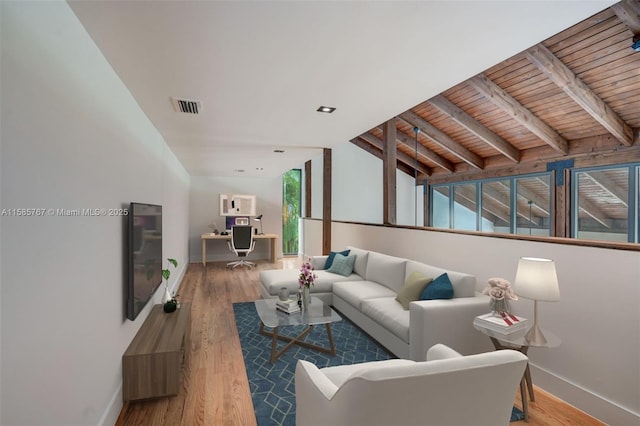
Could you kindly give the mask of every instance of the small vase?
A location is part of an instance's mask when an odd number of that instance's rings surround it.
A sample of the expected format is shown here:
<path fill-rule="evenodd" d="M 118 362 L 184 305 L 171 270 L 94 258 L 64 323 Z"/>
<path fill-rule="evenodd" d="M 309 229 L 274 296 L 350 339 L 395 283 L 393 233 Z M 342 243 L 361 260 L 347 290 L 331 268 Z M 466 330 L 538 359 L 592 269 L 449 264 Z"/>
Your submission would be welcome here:
<path fill-rule="evenodd" d="M 286 301 L 289 299 L 289 295 L 290 293 L 287 287 L 282 287 L 279 292 L 279 299 L 282 301 Z"/>
<path fill-rule="evenodd" d="M 164 304 L 172 300 L 172 297 L 169 291 L 168 286 L 165 286 L 165 289 L 164 294 L 162 300 L 162 304 Z"/>
<path fill-rule="evenodd" d="M 309 287 L 305 286 L 303 289 L 302 300 L 303 310 L 307 310 L 311 301 L 310 292 Z"/>
<path fill-rule="evenodd" d="M 490 300 L 489 306 L 491 311 L 495 315 L 499 315 L 502 313 L 510 313 L 511 311 L 509 301 L 506 299 L 499 300 L 491 299 Z"/>

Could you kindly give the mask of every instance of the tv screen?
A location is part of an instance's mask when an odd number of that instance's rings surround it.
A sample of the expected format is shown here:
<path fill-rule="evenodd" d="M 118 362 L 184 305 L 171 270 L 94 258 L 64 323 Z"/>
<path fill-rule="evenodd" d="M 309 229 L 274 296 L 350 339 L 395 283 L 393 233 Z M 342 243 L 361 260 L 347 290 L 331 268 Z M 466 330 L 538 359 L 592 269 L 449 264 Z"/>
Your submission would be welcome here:
<path fill-rule="evenodd" d="M 126 295 L 127 319 L 134 320 L 146 305 L 162 281 L 162 206 L 158 205 L 139 203 L 131 203 L 128 218 L 128 279 Z"/>

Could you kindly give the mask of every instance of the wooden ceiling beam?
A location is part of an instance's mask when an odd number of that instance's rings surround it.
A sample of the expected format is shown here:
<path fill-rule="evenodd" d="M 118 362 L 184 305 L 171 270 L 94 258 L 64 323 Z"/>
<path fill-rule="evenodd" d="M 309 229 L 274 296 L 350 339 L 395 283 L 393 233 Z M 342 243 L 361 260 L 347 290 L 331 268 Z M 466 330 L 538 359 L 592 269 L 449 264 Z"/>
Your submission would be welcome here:
<path fill-rule="evenodd" d="M 418 154 L 442 168 L 452 173 L 455 171 L 455 166 L 451 162 L 429 149 L 425 147 L 421 144 L 418 144 Z M 404 133 L 399 131 L 397 135 L 398 142 L 410 149 L 415 150 L 415 141 Z"/>
<path fill-rule="evenodd" d="M 627 124 L 586 84 L 579 78 L 545 46 L 539 43 L 525 52 L 528 60 L 575 102 L 622 143 L 628 146 L 633 145 L 633 132 L 631 127 Z"/>
<path fill-rule="evenodd" d="M 505 140 L 477 121 L 471 116 L 459 107 L 442 95 L 438 95 L 428 101 L 430 103 L 457 123 L 507 157 L 515 162 L 520 162 L 520 151 L 514 147 Z"/>
<path fill-rule="evenodd" d="M 465 162 L 478 169 L 484 169 L 484 159 L 467 149 L 440 130 L 414 112 L 410 110 L 401 114 L 400 118 L 407 122 L 411 126 L 417 126 L 428 138 Z"/>
<path fill-rule="evenodd" d="M 622 0 L 622 1 L 611 6 L 611 8 L 620 20 L 625 23 L 634 35 L 640 34 L 640 2 L 637 0 Z"/>
<path fill-rule="evenodd" d="M 382 151 L 384 145 L 383 141 L 371 133 L 367 132 L 359 136 L 360 138 L 374 146 Z M 415 169 L 415 159 L 412 157 L 402 152 L 397 152 L 397 158 L 398 162 L 401 162 L 413 170 Z M 431 175 L 431 170 L 418 160 L 418 172 L 427 175 Z"/>
<path fill-rule="evenodd" d="M 568 153 L 568 142 L 554 130 L 516 100 L 508 94 L 499 86 L 482 73 L 471 78 L 467 82 L 477 91 L 516 121 L 556 150 L 564 154 Z"/>

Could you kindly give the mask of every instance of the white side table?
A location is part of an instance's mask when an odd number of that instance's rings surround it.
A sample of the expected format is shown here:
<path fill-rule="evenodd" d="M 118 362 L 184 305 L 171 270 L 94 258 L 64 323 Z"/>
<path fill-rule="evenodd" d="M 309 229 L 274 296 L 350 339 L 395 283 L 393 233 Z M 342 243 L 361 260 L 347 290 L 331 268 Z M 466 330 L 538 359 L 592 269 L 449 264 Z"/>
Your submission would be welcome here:
<path fill-rule="evenodd" d="M 506 334 L 484 326 L 477 321 L 474 321 L 473 327 L 490 338 L 496 350 L 511 349 L 516 350 L 526 355 L 528 351 L 529 347 L 555 347 L 560 345 L 561 341 L 558 337 L 549 332 L 543 332 L 548 342 L 543 345 L 536 345 L 527 341 L 524 336 L 529 329 L 525 329 L 521 332 Z M 528 403 L 526 393 L 528 389 L 530 401 L 535 402 L 535 400 L 531 378 L 529 363 L 527 362 L 526 369 L 520 384 L 520 389 L 524 418 L 525 422 L 529 422 Z"/>

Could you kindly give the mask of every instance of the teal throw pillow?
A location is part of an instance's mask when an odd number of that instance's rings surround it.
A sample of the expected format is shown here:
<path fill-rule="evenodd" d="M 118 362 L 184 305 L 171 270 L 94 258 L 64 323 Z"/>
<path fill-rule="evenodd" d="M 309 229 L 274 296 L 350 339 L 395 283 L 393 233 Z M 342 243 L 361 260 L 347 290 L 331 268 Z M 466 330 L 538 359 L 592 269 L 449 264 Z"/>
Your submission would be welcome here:
<path fill-rule="evenodd" d="M 350 248 L 341 252 L 335 252 L 331 251 L 326 260 L 324 267 L 325 270 L 327 270 L 331 267 L 333 262 L 336 255 L 336 254 L 340 254 L 344 256 L 348 256 L 350 252 Z"/>
<path fill-rule="evenodd" d="M 353 267 L 356 259 L 356 255 L 345 256 L 339 253 L 337 253 L 334 258 L 331 267 L 326 271 L 344 276 L 347 276 L 351 275 L 353 271 Z"/>
<path fill-rule="evenodd" d="M 443 274 L 437 277 L 430 283 L 425 287 L 420 296 L 420 300 L 447 299 L 453 298 L 453 287 L 447 273 L 443 273 Z"/>

